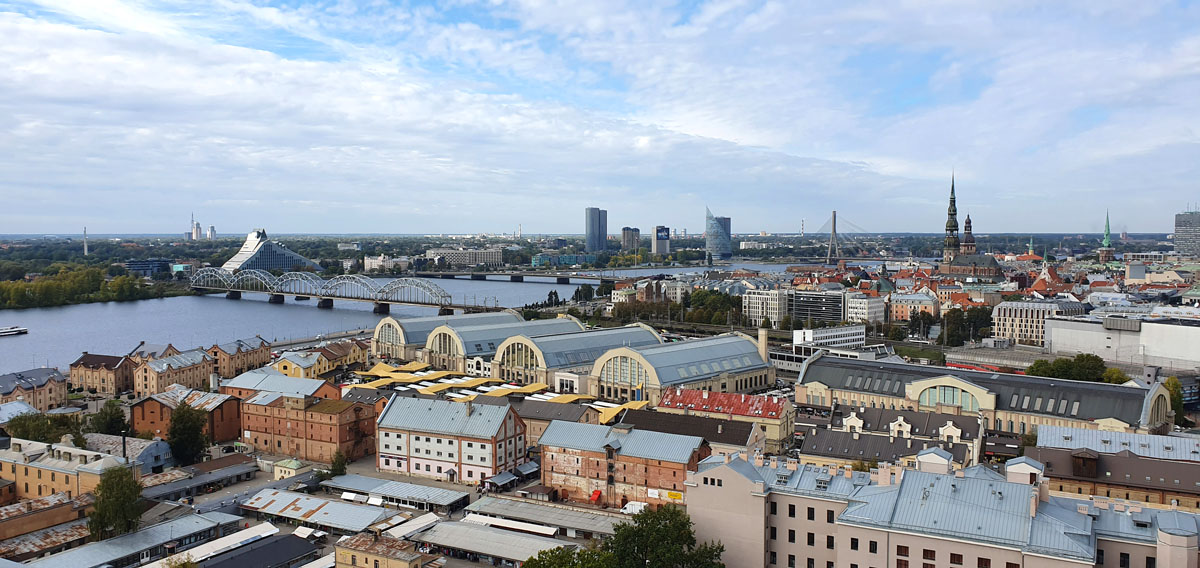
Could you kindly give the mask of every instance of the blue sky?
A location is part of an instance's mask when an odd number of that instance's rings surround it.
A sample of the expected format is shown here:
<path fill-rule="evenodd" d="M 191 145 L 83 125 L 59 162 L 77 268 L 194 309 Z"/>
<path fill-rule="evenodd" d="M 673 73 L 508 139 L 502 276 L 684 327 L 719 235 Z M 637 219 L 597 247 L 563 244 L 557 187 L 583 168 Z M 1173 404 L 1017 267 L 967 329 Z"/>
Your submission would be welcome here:
<path fill-rule="evenodd" d="M 831 211 L 869 231 L 936 231 L 943 224 L 950 171 L 956 172 L 960 211 L 971 212 L 977 232 L 1098 232 L 1111 208 L 1114 230 L 1169 232 L 1174 213 L 1200 197 L 1200 8 L 1193 2 L 869 1 L 807 4 L 769 0 L 692 1 L 448 0 L 444 2 L 199 0 L 57 0 L 0 2 L 0 191 L 9 198 L 0 218 L 4 233 L 182 232 L 190 214 L 228 234 L 263 226 L 274 232 L 493 232 L 581 232 L 584 206 L 608 208 L 611 227 L 665 225 L 702 231 L 705 206 L 732 219 L 735 233 L 821 227 Z"/>

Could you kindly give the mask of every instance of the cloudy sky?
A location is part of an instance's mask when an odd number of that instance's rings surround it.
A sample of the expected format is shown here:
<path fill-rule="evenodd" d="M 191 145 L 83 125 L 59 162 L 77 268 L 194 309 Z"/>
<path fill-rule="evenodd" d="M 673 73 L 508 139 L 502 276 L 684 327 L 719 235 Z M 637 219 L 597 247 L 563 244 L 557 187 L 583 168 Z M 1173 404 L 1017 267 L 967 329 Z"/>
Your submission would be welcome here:
<path fill-rule="evenodd" d="M 444 0 L 440 2 L 200 0 L 59 0 L 0 2 L 0 222 L 0 233 L 78 232 L 85 224 L 92 233 L 183 232 L 190 214 L 228 234 L 263 225 L 271 232 L 452 232 L 489 231 L 582 232 L 584 206 L 607 207 L 611 232 L 625 225 L 703 228 L 704 206 L 733 219 L 734 232 L 816 230 L 832 211 L 865 231 L 939 231 L 952 169 L 957 179 L 960 212 L 971 212 L 977 232 L 1100 231 L 1108 207 L 1116 230 L 1169 232 L 1175 212 L 1200 199 L 1200 3 L 1147 0 L 810 2 L 763 0 L 692 2 L 645 0 Z"/>

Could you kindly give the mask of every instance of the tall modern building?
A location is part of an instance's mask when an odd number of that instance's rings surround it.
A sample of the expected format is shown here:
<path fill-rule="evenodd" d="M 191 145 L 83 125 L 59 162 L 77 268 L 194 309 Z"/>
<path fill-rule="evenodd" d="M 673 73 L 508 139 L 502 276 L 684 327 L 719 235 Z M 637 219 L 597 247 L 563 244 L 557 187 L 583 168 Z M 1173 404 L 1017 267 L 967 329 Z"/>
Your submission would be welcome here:
<path fill-rule="evenodd" d="M 206 236 L 208 240 L 216 240 L 216 231 L 214 225 L 210 225 L 207 232 Z"/>
<path fill-rule="evenodd" d="M 280 243 L 269 240 L 264 229 L 256 229 L 249 233 L 246 240 L 239 251 L 221 267 L 225 270 L 231 271 L 255 269 L 264 270 L 285 270 L 308 269 L 320 271 L 321 267 L 316 263 L 288 249 Z"/>
<path fill-rule="evenodd" d="M 189 239 L 194 241 L 202 239 L 202 231 L 200 223 L 195 220 L 193 214 L 191 223 L 190 232 L 188 233 Z"/>
<path fill-rule="evenodd" d="M 726 260 L 732 258 L 732 242 L 730 217 L 714 216 L 706 207 L 706 228 L 705 232 L 706 242 L 706 252 L 711 255 L 713 260 Z"/>
<path fill-rule="evenodd" d="M 622 234 L 621 247 L 623 251 L 637 251 L 640 247 L 640 229 L 633 227 L 622 227 Z"/>
<path fill-rule="evenodd" d="M 651 245 L 651 254 L 665 256 L 670 254 L 670 228 L 663 226 L 655 226 L 654 235 Z"/>
<path fill-rule="evenodd" d="M 1200 211 L 1190 211 L 1176 214 L 1174 240 L 1176 251 L 1183 255 L 1200 256 Z"/>
<path fill-rule="evenodd" d="M 585 209 L 585 252 L 601 252 L 606 249 L 607 233 L 607 211 L 594 207 L 589 207 Z"/>

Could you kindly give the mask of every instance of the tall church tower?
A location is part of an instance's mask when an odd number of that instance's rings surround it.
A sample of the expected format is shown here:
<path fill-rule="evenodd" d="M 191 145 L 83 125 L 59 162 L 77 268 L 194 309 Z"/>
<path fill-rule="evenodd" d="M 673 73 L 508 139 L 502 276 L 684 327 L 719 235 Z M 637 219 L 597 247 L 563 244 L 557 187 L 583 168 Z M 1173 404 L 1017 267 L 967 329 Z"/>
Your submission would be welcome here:
<path fill-rule="evenodd" d="M 972 232 L 972 222 L 968 213 L 964 223 L 964 230 L 959 251 L 963 255 L 971 255 L 976 254 L 976 244 Z"/>
<path fill-rule="evenodd" d="M 956 203 L 954 179 L 952 174 L 952 180 L 948 211 L 948 217 L 945 229 L 945 237 L 943 249 L 943 262 L 948 263 L 952 261 L 958 253 L 960 245 L 959 241 Z"/>
<path fill-rule="evenodd" d="M 1109 217 L 1109 214 L 1106 210 L 1106 216 L 1104 236 L 1101 243 L 1102 247 L 1098 249 L 1098 261 L 1102 263 L 1112 262 L 1115 258 L 1115 252 L 1111 245 L 1111 237 Z"/>

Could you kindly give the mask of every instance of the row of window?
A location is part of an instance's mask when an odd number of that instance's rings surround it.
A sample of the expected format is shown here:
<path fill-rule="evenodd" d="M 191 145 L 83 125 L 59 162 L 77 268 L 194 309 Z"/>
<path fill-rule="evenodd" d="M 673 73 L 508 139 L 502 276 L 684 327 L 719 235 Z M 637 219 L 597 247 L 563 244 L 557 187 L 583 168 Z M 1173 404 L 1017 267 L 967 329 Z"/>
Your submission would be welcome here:
<path fill-rule="evenodd" d="M 826 510 L 826 522 L 830 524 L 835 523 L 835 512 L 832 510 Z M 796 517 L 796 504 L 788 504 L 788 517 L 792 518 Z M 816 510 L 812 507 L 807 507 L 807 519 L 811 521 L 815 520 Z M 771 501 L 769 504 L 769 511 L 771 515 L 777 515 L 777 502 Z"/>
<path fill-rule="evenodd" d="M 806 544 L 811 547 L 816 546 L 816 534 L 808 531 L 807 535 Z M 835 548 L 835 537 L 831 535 L 826 535 L 826 548 L 831 550 Z M 796 532 L 793 528 L 788 530 L 787 541 L 790 543 L 796 543 Z M 770 540 L 777 540 L 777 528 L 773 526 L 769 528 L 769 536 Z"/>

